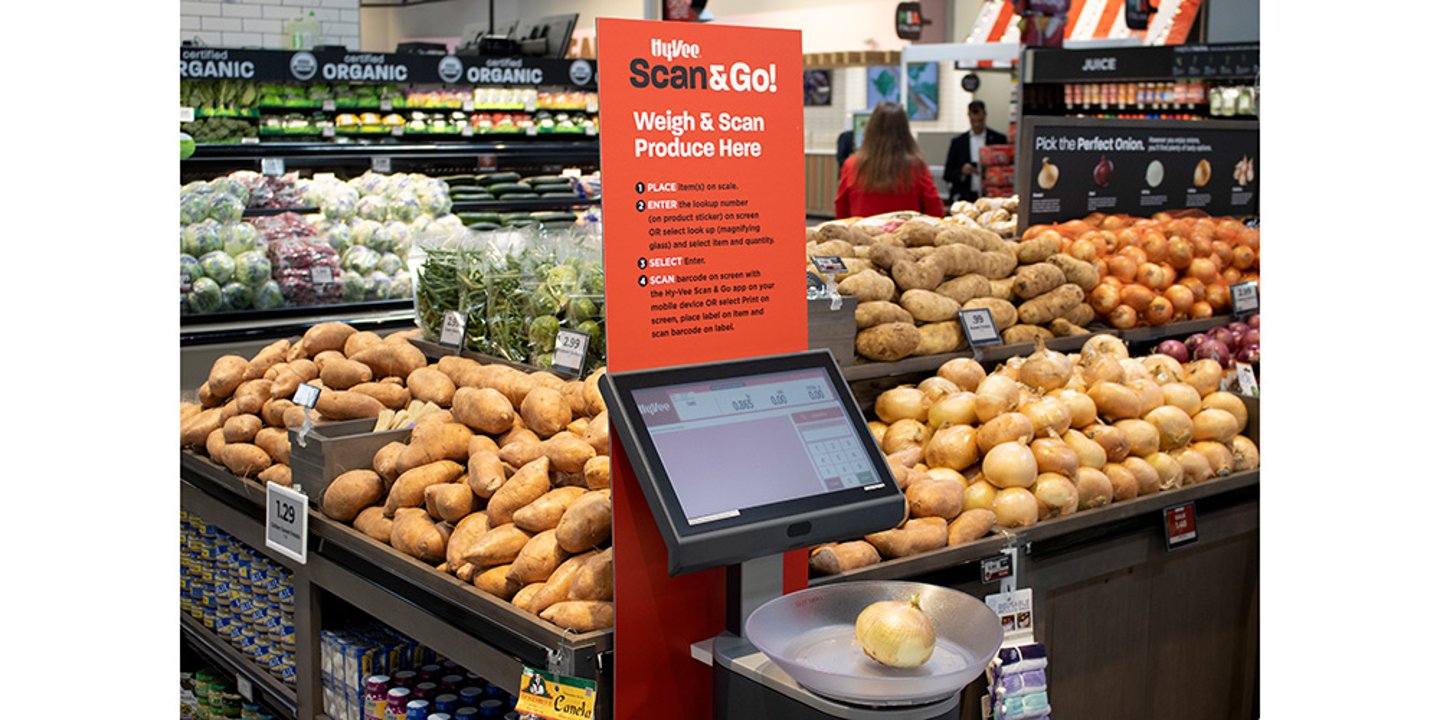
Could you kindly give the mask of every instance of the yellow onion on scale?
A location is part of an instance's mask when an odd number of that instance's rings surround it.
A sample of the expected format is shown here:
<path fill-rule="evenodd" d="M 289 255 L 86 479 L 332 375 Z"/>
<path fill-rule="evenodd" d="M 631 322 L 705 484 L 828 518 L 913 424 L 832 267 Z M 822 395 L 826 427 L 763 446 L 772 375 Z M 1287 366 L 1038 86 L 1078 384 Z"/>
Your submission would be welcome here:
<path fill-rule="evenodd" d="M 915 668 L 928 661 L 934 650 L 936 636 L 932 621 L 920 606 L 918 592 L 908 601 L 882 601 L 871 604 L 862 611 L 856 620 L 856 637 L 867 656 L 886 666 L 901 668 Z"/>

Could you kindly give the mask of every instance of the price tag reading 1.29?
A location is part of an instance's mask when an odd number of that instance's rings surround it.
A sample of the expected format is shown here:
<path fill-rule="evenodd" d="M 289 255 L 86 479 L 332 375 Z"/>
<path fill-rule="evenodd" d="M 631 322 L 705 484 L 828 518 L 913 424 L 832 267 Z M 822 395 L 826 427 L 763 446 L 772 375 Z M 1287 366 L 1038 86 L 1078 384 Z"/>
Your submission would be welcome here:
<path fill-rule="evenodd" d="M 1001 337 L 989 308 L 977 308 L 960 311 L 960 324 L 970 346 L 975 347 L 1000 344 Z"/>
<path fill-rule="evenodd" d="M 582 373 L 588 349 L 590 337 L 587 333 L 566 329 L 560 329 L 557 334 L 552 366 L 555 368 L 578 376 Z"/>
<path fill-rule="evenodd" d="M 302 564 L 306 563 L 308 523 L 308 501 L 306 496 L 295 490 L 272 483 L 266 483 L 266 515 L 265 538 L 268 547 Z"/>
<path fill-rule="evenodd" d="M 1253 281 L 1248 281 L 1230 285 L 1232 313 L 1237 316 L 1257 313 L 1259 309 L 1258 285 Z"/>

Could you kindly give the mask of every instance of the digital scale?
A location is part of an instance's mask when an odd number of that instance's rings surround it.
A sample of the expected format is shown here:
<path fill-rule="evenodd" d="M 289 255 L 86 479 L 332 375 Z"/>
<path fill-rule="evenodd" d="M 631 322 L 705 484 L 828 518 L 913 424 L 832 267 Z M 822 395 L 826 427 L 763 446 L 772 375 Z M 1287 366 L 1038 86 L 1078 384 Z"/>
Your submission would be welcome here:
<path fill-rule="evenodd" d="M 954 590 L 919 583 L 861 582 L 814 588 L 784 596 L 782 590 L 782 553 L 826 542 L 851 539 L 898 526 L 906 516 L 906 500 L 829 350 L 603 375 L 600 385 L 616 436 L 627 454 L 667 549 L 671 576 L 722 566 L 727 568 L 727 633 L 692 646 L 693 657 L 714 667 L 715 718 L 761 717 L 920 720 L 955 716 L 961 690 L 981 673 L 1000 645 L 1000 620 L 979 600 Z M 937 630 L 937 645 L 930 661 L 916 669 L 888 668 L 867 658 L 854 638 L 854 620 L 865 606 L 880 600 L 907 600 L 917 591 Z"/>

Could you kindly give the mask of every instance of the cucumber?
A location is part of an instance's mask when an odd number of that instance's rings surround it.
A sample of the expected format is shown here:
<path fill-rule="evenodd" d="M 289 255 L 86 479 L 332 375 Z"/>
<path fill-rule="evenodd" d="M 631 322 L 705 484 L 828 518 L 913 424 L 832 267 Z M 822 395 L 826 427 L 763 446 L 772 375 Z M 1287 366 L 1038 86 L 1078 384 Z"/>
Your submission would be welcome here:
<path fill-rule="evenodd" d="M 458 196 L 452 196 L 452 201 L 458 203 L 488 202 L 495 200 L 495 196 L 488 194 L 469 194 Z"/>
<path fill-rule="evenodd" d="M 564 192 L 571 193 L 575 192 L 574 186 L 567 183 L 559 184 L 531 184 L 530 186 L 533 191 L 542 193 L 547 192 Z"/>
<path fill-rule="evenodd" d="M 541 198 L 548 199 L 560 199 L 581 200 L 580 196 L 572 192 L 541 192 L 539 194 Z"/>
<path fill-rule="evenodd" d="M 498 224 L 502 221 L 499 213 L 483 212 L 460 212 L 455 214 L 464 224 L 469 225 L 473 223 L 487 223 Z"/>
<path fill-rule="evenodd" d="M 516 219 L 507 223 L 506 226 L 512 228 L 535 227 L 541 225 L 536 220 L 525 218 L 527 219 Z"/>
<path fill-rule="evenodd" d="M 537 176 L 526 179 L 531 185 L 544 184 L 561 184 L 570 185 L 570 180 L 563 176 Z"/>
<path fill-rule="evenodd" d="M 451 188 L 462 187 L 474 187 L 477 183 L 475 175 L 458 175 L 444 176 L 437 178 L 446 182 Z"/>
<path fill-rule="evenodd" d="M 563 222 L 574 222 L 576 218 L 575 214 L 567 212 L 551 211 L 538 212 L 531 213 L 530 217 L 542 223 Z"/>
<path fill-rule="evenodd" d="M 509 172 L 504 173 L 493 173 L 476 176 L 477 183 L 483 186 L 487 186 L 499 183 L 515 183 L 521 180 L 521 176 L 517 173 Z"/>
<path fill-rule="evenodd" d="M 513 200 L 520 200 L 537 199 L 541 196 L 533 192 L 510 192 L 506 193 L 503 193 L 498 196 L 498 200 L 502 201 Z"/>
<path fill-rule="evenodd" d="M 487 186 L 487 190 L 498 197 L 506 193 L 517 192 L 532 192 L 532 188 L 528 185 L 512 182 L 496 183 Z"/>
<path fill-rule="evenodd" d="M 508 213 L 500 213 L 499 218 L 500 216 L 502 224 L 507 224 L 512 221 L 517 220 L 526 220 L 531 219 L 530 213 L 524 212 L 512 212 Z"/>
<path fill-rule="evenodd" d="M 467 223 L 466 228 L 477 231 L 493 231 L 501 229 L 501 225 L 495 223 L 485 222 Z"/>

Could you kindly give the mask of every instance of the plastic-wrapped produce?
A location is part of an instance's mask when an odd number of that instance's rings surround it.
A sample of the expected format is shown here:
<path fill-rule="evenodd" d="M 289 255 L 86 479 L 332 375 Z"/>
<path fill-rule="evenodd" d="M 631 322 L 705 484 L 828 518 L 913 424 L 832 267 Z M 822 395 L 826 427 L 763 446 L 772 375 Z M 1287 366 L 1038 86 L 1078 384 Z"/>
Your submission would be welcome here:
<path fill-rule="evenodd" d="M 194 313 L 211 313 L 219 311 L 223 305 L 223 297 L 220 284 L 207 277 L 200 277 L 192 285 L 191 291 L 186 295 L 187 305 L 190 311 Z"/>
<path fill-rule="evenodd" d="M 372 237 L 377 230 L 383 227 L 383 224 L 372 220 L 364 219 L 357 219 L 352 222 L 350 226 L 352 243 L 359 245 L 370 246 Z"/>
<path fill-rule="evenodd" d="M 357 214 L 362 218 L 379 222 L 385 222 L 389 217 L 390 202 L 385 197 L 377 195 L 368 195 L 361 198 L 357 206 Z"/>
<path fill-rule="evenodd" d="M 191 255 L 181 253 L 180 258 L 180 270 L 182 286 L 187 286 L 192 284 L 199 278 L 205 276 L 201 268 L 198 259 Z"/>
<path fill-rule="evenodd" d="M 358 177 L 352 179 L 347 183 L 362 195 L 370 195 L 384 192 L 388 185 L 387 177 L 368 171 Z"/>
<path fill-rule="evenodd" d="M 276 216 L 256 219 L 255 223 L 267 240 L 267 254 L 272 266 L 272 275 L 278 284 L 285 302 L 291 305 L 312 305 L 337 303 L 341 298 L 339 256 L 336 250 L 313 236 L 313 229 L 299 216 L 292 213 L 284 213 Z"/>
<path fill-rule="evenodd" d="M 378 191 L 392 198 L 397 198 L 403 194 L 411 191 L 422 179 L 426 179 L 424 175 L 397 173 L 387 176 L 387 183 L 383 190 Z"/>
<path fill-rule="evenodd" d="M 388 252 L 394 247 L 394 233 L 388 223 L 385 224 L 380 224 L 369 236 L 366 246 L 375 249 L 380 252 Z"/>
<path fill-rule="evenodd" d="M 340 277 L 341 299 L 346 302 L 359 302 L 365 299 L 367 284 L 366 277 L 352 270 L 345 270 Z"/>
<path fill-rule="evenodd" d="M 240 201 L 242 208 L 248 204 L 250 197 L 250 191 L 246 184 L 239 179 L 229 176 L 223 176 L 212 180 L 208 183 L 209 187 L 217 193 L 231 195 Z"/>
<path fill-rule="evenodd" d="M 383 246 L 370 245 L 379 252 L 393 252 L 397 254 L 408 253 L 412 231 L 410 226 L 404 222 L 393 220 L 385 224 L 389 237 L 389 242 Z"/>
<path fill-rule="evenodd" d="M 341 255 L 341 266 L 345 269 L 364 275 L 368 275 L 376 270 L 382 255 L 375 250 L 364 246 L 353 246 Z"/>
<path fill-rule="evenodd" d="M 199 258 L 201 268 L 205 275 L 222 285 L 229 282 L 234 276 L 236 265 L 234 259 L 222 250 L 218 250 L 206 254 Z"/>
<path fill-rule="evenodd" d="M 221 223 L 229 223 L 241 221 L 246 204 L 241 199 L 233 195 L 221 193 L 212 193 L 207 202 L 207 214 L 209 218 Z"/>
<path fill-rule="evenodd" d="M 352 190 L 347 186 L 338 186 L 348 192 L 343 192 L 338 189 L 325 193 L 319 204 L 320 210 L 326 218 L 336 222 L 348 222 L 356 216 L 358 200 L 354 195 Z"/>
<path fill-rule="evenodd" d="M 247 310 L 252 306 L 253 293 L 249 286 L 234 281 L 222 285 L 222 306 L 224 310 L 229 311 Z"/>
<path fill-rule="evenodd" d="M 393 253 L 383 253 L 377 264 L 377 270 L 388 275 L 393 275 L 400 271 L 404 268 L 404 261 L 397 255 Z"/>
<path fill-rule="evenodd" d="M 268 282 L 271 278 L 271 262 L 260 251 L 250 250 L 242 253 L 234 257 L 234 280 L 248 286 L 254 287 Z"/>
<path fill-rule="evenodd" d="M 338 252 L 344 253 L 353 245 L 353 235 L 350 226 L 342 222 L 331 222 L 320 234 L 324 241 Z"/>
<path fill-rule="evenodd" d="M 186 226 L 181 233 L 182 242 L 185 253 L 198 258 L 212 252 L 222 250 L 223 244 L 218 231 L 220 226 L 212 220 L 206 220 L 198 223 Z"/>
<path fill-rule="evenodd" d="M 219 226 L 218 235 L 224 251 L 228 254 L 235 256 L 255 249 L 258 233 L 253 225 L 243 222 L 231 222 Z"/>
<path fill-rule="evenodd" d="M 441 183 L 439 188 L 429 185 L 419 191 L 416 195 L 422 214 L 436 216 L 448 213 L 452 206 L 452 201 L 442 181 L 436 181 Z"/>
<path fill-rule="evenodd" d="M 390 195 L 387 218 L 405 223 L 412 221 L 421 214 L 421 205 L 414 193 L 407 190 Z"/>
<path fill-rule="evenodd" d="M 285 299 L 279 284 L 272 280 L 266 282 L 257 289 L 254 299 L 255 309 L 268 310 L 284 307 Z"/>
<path fill-rule="evenodd" d="M 190 225 L 201 222 L 207 218 L 209 213 L 209 199 L 215 193 L 209 187 L 201 184 L 199 188 L 187 186 L 180 191 L 180 224 L 185 225 Z"/>
<path fill-rule="evenodd" d="M 413 283 L 411 275 L 408 271 L 403 271 L 394 275 L 391 280 L 391 296 L 397 298 L 404 298 L 411 297 L 413 293 Z"/>
<path fill-rule="evenodd" d="M 390 276 L 384 272 L 376 271 L 370 274 L 368 278 L 367 289 L 367 299 L 382 300 L 392 298 L 392 281 Z"/>

